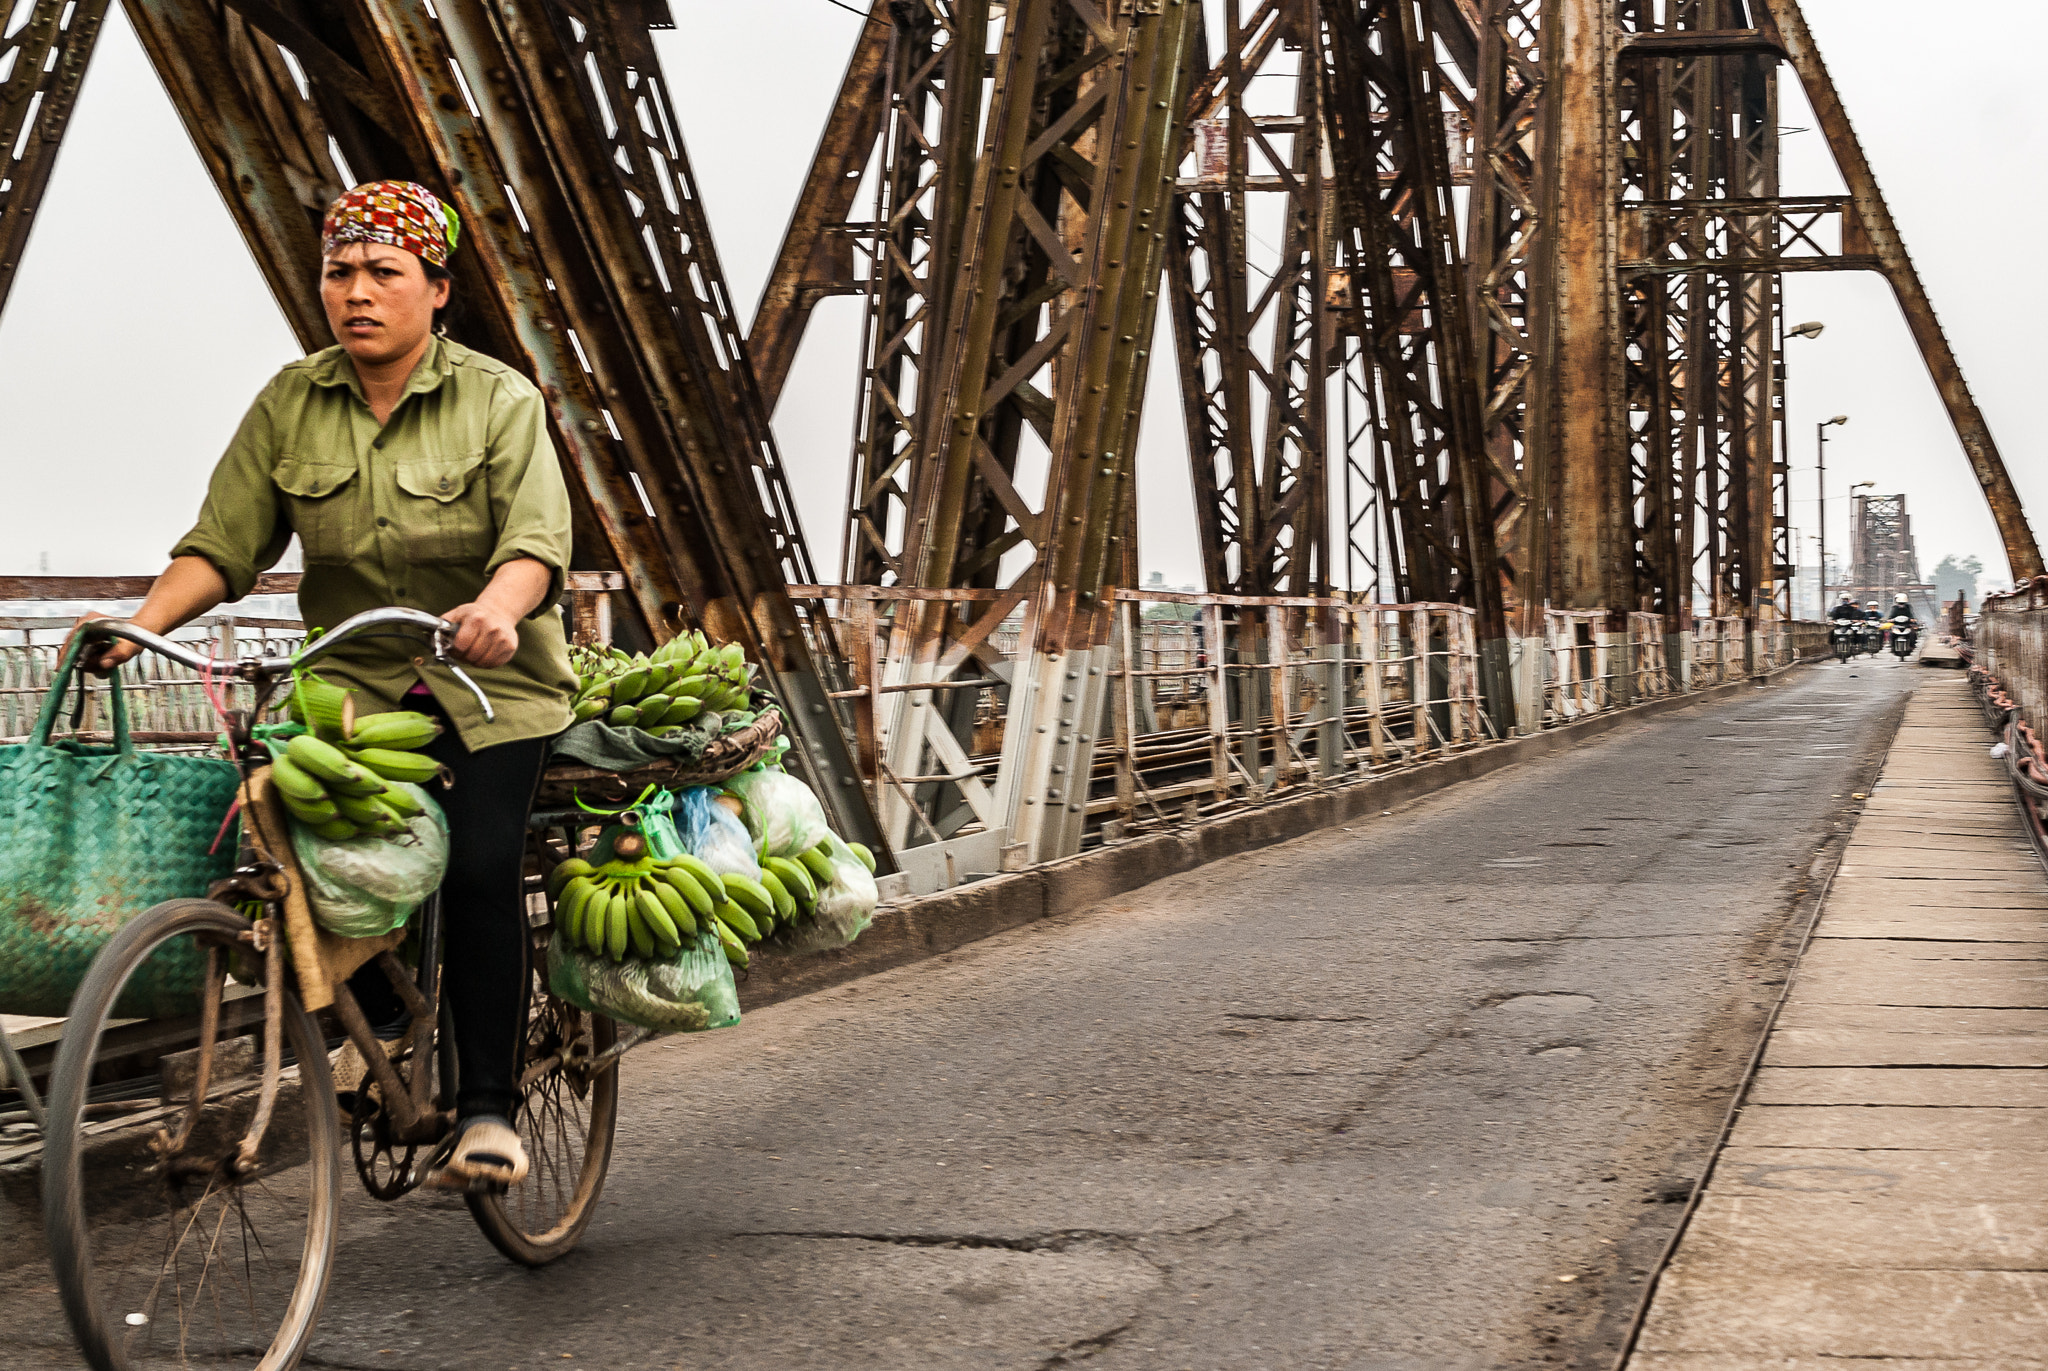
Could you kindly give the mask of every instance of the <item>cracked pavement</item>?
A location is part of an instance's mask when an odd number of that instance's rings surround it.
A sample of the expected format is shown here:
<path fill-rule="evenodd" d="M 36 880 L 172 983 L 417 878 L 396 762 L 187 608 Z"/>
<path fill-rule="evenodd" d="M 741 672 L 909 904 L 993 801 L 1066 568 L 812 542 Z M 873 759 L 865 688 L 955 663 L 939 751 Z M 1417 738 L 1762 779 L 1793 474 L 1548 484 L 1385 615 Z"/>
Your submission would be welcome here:
<path fill-rule="evenodd" d="M 617 1153 L 600 1212 L 576 1255 L 538 1273 L 512 1268 L 481 1240 L 458 1201 L 423 1192 L 383 1207 L 349 1186 L 336 1279 L 308 1365 L 433 1371 L 578 1365 L 608 1368 L 1200 1368 L 1387 1371 L 1607 1365 L 1704 1158 L 1786 968 L 1814 889 L 1918 669 L 1869 662 L 1816 668 L 1655 719 L 1358 824 L 1234 858 L 932 960 L 751 1013 L 738 1029 L 650 1046 L 626 1059 Z"/>

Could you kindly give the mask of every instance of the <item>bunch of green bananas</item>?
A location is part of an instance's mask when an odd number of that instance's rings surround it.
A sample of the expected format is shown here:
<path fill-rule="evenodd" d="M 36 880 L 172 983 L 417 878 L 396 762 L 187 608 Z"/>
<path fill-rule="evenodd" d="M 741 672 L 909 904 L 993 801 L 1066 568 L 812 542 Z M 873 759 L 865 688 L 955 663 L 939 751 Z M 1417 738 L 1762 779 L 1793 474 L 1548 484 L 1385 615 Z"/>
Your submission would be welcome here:
<path fill-rule="evenodd" d="M 629 954 L 645 959 L 675 957 L 686 939 L 696 937 L 700 920 L 711 918 L 729 898 L 728 882 L 699 859 L 686 854 L 661 861 L 647 855 L 643 841 L 620 839 L 610 860 L 596 866 L 579 856 L 559 863 L 548 876 L 547 889 L 555 901 L 554 924 L 570 944 L 619 962 Z"/>
<path fill-rule="evenodd" d="M 664 737 L 703 713 L 732 711 L 745 705 L 749 693 L 749 677 L 744 651 L 738 643 L 713 648 L 700 630 L 678 636 L 649 655 L 629 655 L 616 648 L 579 647 L 571 658 L 581 684 L 573 706 L 578 722 L 601 718 L 616 727 L 636 727 Z"/>
<path fill-rule="evenodd" d="M 272 780 L 290 813 L 324 839 L 347 839 L 366 833 L 389 838 L 406 834 L 409 820 L 422 812 L 420 800 L 396 782 L 421 785 L 441 775 L 442 765 L 416 752 L 440 734 L 441 724 L 422 713 L 407 711 L 377 714 L 355 722 L 352 709 L 331 713 L 316 709 L 306 714 L 314 731 L 267 743 L 272 756 Z"/>

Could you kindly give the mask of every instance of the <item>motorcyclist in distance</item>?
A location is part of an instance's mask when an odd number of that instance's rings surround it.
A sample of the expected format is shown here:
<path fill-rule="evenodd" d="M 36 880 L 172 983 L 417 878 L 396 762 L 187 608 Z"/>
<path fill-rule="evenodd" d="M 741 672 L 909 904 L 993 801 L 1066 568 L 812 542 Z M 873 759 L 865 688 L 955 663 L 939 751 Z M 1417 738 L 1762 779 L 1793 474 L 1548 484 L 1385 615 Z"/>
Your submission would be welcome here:
<path fill-rule="evenodd" d="M 1905 620 L 1907 623 L 1917 625 L 1917 618 L 1912 609 L 1908 597 L 1903 593 L 1896 595 L 1888 617 L 1895 620 Z"/>
<path fill-rule="evenodd" d="M 1875 600 L 1866 602 L 1865 611 L 1862 616 L 1865 620 L 1878 621 L 1886 617 L 1880 609 L 1879 603 Z"/>
<path fill-rule="evenodd" d="M 1852 596 L 1843 594 L 1839 601 L 1829 612 L 1829 618 L 1835 620 L 1861 620 L 1864 616 L 1863 611 L 1858 607 Z"/>

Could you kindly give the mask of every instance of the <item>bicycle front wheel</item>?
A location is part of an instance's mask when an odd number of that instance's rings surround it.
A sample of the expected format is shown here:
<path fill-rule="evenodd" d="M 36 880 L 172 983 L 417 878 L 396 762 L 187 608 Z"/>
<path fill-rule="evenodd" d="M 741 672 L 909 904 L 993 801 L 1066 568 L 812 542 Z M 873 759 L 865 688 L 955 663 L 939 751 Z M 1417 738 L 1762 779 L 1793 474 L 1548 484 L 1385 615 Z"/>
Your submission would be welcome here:
<path fill-rule="evenodd" d="M 287 986 L 260 993 L 230 982 L 227 957 L 250 923 L 218 902 L 186 898 L 155 906 L 125 926 L 96 958 L 76 995 L 52 1073 L 44 1180 L 45 1224 L 59 1292 L 74 1334 L 95 1371 L 155 1371 L 199 1365 L 285 1371 L 299 1363 L 316 1323 L 333 1263 L 339 1178 L 339 1125 L 323 1040 Z M 128 1054 L 109 1034 L 114 1008 L 130 978 L 159 950 L 197 940 L 209 966 L 192 1008 L 195 1024 L 216 1016 L 220 1026 L 200 1107 L 190 1115 L 191 1076 L 159 1073 L 154 1050 Z M 258 1151 L 244 1161 L 241 1144 L 257 1115 L 263 1066 L 262 1017 L 266 992 L 280 996 L 284 1047 L 297 1062 L 296 1079 L 284 1078 Z M 159 1113 L 161 1129 L 137 1123 Z M 129 1121 L 110 1130 L 107 1117 Z"/>

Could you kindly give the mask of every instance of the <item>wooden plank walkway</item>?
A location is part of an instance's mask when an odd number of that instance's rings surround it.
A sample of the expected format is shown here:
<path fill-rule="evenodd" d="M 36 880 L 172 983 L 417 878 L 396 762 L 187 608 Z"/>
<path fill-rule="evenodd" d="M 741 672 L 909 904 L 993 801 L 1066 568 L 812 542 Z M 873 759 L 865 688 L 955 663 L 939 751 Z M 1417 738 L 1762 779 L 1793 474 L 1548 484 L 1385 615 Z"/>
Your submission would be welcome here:
<path fill-rule="evenodd" d="M 1851 842 L 1733 1132 L 1655 1299 L 1630 1367 L 1645 1371 L 1819 1371 L 1850 1363 L 1893 1371 L 2048 1367 L 2048 881 L 2030 847 L 1977 704 L 1962 680 L 1938 678 L 1917 690 Z"/>

